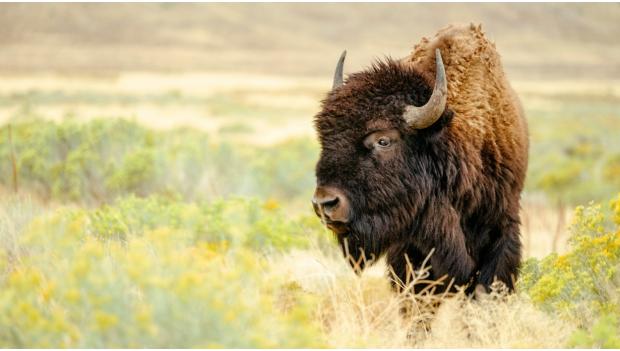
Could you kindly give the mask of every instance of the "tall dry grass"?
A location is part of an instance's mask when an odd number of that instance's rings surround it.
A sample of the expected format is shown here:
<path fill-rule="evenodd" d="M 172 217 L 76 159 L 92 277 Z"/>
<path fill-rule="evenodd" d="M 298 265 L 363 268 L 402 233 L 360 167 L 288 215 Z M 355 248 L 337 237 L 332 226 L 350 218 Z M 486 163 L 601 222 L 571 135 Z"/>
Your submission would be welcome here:
<path fill-rule="evenodd" d="M 491 294 L 478 294 L 475 299 L 463 292 L 439 295 L 426 293 L 410 294 L 411 289 L 399 294 L 394 292 L 386 276 L 387 266 L 382 259 L 358 277 L 338 254 L 316 249 L 291 252 L 272 261 L 274 272 L 285 277 L 305 292 L 314 296 L 319 302 L 316 314 L 322 328 L 322 332 L 330 347 L 339 348 L 369 347 L 374 348 L 435 348 L 439 347 L 460 348 L 517 348 L 521 347 L 550 348 L 565 344 L 574 329 L 565 322 L 536 308 L 523 293 L 509 294 L 500 286 L 495 286 Z M 425 276 L 423 268 L 411 281 L 412 285 L 421 283 Z"/>

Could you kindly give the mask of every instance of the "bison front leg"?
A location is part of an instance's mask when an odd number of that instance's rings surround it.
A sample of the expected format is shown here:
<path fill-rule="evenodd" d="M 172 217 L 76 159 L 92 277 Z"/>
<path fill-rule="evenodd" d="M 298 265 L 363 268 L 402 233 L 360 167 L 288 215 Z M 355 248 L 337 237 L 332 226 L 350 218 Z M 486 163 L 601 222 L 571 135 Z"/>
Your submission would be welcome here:
<path fill-rule="evenodd" d="M 465 235 L 460 224 L 460 217 L 451 206 L 438 202 L 430 206 L 429 211 L 425 225 L 421 226 L 423 232 L 415 235 L 417 246 L 423 249 L 424 252 L 434 251 L 430 259 L 432 271 L 433 279 L 437 279 L 444 278 L 443 291 L 451 283 L 457 286 L 463 286 L 469 283 L 476 269 L 476 263 L 469 253 L 466 246 L 465 239 Z"/>
<path fill-rule="evenodd" d="M 521 258 L 521 244 L 519 234 L 519 221 L 518 216 L 506 216 L 493 232 L 491 236 L 496 238 L 486 249 L 481 255 L 480 270 L 480 274 L 478 278 L 478 284 L 482 285 L 489 291 L 491 285 L 495 279 L 504 283 L 510 291 L 514 291 L 514 283 L 517 278 L 519 265 Z"/>
<path fill-rule="evenodd" d="M 442 287 L 437 292 L 443 291 L 451 285 L 456 286 L 465 286 L 470 283 L 476 267 L 474 260 L 469 255 L 466 249 L 464 243 L 438 243 L 435 247 L 435 251 L 430 259 L 433 276 L 432 278 L 436 280 L 443 279 Z"/>

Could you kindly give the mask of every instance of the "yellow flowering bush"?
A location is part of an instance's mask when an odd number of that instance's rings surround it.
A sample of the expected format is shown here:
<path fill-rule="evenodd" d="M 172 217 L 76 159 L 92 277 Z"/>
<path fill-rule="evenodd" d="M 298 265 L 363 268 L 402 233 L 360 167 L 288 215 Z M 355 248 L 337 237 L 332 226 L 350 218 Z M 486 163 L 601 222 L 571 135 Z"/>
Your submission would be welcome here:
<path fill-rule="evenodd" d="M 600 346 L 617 343 L 619 332 L 617 320 L 620 315 L 620 194 L 615 200 L 611 201 L 608 213 L 599 205 L 582 206 L 577 207 L 571 229 L 572 235 L 570 239 L 571 251 L 563 255 L 552 254 L 541 260 L 531 259 L 524 264 L 520 286 L 531 297 L 532 301 L 549 311 L 560 314 L 585 330 L 599 331 L 598 335 L 605 336 L 603 340 L 585 338 L 583 331 L 576 334 L 573 341 L 574 345 L 587 346 Z M 609 330 L 615 330 L 610 335 Z"/>
<path fill-rule="evenodd" d="M 0 272 L 0 347 L 69 347 L 73 348 L 116 347 L 154 348 L 173 347 L 321 347 L 324 343 L 312 319 L 313 301 L 302 297 L 286 310 L 278 307 L 278 292 L 289 284 L 270 272 L 262 252 L 304 245 L 304 240 L 279 238 L 285 233 L 290 236 L 294 222 L 284 220 L 277 211 L 263 209 L 264 205 L 257 201 L 230 200 L 207 204 L 165 203 L 159 198 L 140 199 L 131 197 L 119 201 L 116 205 L 90 210 L 64 208 L 36 218 L 19 233 L 17 244 L 21 248 L 19 256 Z M 247 231 L 224 231 L 217 234 L 220 229 L 236 226 Z M 261 236 L 261 241 L 251 236 Z"/>

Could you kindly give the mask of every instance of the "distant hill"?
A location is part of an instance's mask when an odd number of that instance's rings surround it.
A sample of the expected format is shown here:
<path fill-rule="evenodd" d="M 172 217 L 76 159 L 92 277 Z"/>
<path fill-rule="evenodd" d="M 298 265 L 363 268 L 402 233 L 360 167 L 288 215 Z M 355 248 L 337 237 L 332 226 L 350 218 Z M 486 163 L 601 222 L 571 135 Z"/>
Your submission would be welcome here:
<path fill-rule="evenodd" d="M 372 59 L 386 55 L 403 57 L 422 36 L 432 36 L 439 29 L 451 23 L 481 23 L 490 38 L 494 40 L 510 75 L 522 78 L 560 78 L 569 79 L 592 78 L 620 78 L 620 4 L 534 3 L 510 4 L 471 4 L 340 3 L 288 4 L 281 3 L 209 4 L 117 4 L 48 4 L 42 3 L 14 4 L 2 3 L 0 9 L 0 72 L 5 74 L 16 73 L 51 72 L 106 74 L 124 71 L 233 71 L 299 75 L 331 74 L 337 58 L 344 47 L 349 51 L 347 71 L 357 70 L 369 64 Z"/>

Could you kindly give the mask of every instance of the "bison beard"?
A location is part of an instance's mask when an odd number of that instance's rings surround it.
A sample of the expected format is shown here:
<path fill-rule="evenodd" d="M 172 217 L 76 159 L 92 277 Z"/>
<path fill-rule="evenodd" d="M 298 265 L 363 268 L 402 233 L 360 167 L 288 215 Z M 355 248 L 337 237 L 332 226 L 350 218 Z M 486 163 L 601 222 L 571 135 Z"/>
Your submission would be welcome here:
<path fill-rule="evenodd" d="M 389 60 L 377 63 L 365 71 L 353 74 L 343 83 L 341 78 L 343 55 L 336 71 L 334 88 L 323 102 L 322 110 L 314 119 L 322 149 L 316 169 L 317 189 L 313 203 L 317 212 L 335 232 L 344 253 L 363 270 L 364 259 L 375 259 L 384 254 L 398 280 L 407 282 L 408 262 L 417 270 L 430 252 L 431 279 L 447 276 L 457 285 L 469 285 L 470 292 L 478 283 L 488 288 L 495 278 L 513 289 L 521 257 L 519 202 L 527 165 L 527 129 L 518 100 L 506 80 L 493 45 L 485 39 L 480 27 L 471 26 L 464 28 L 450 27 L 439 32 L 433 41 L 424 39 L 409 57 L 399 61 Z M 444 56 L 447 86 L 441 84 L 443 68 L 438 50 Z M 436 74 L 435 88 L 429 83 Z"/>

